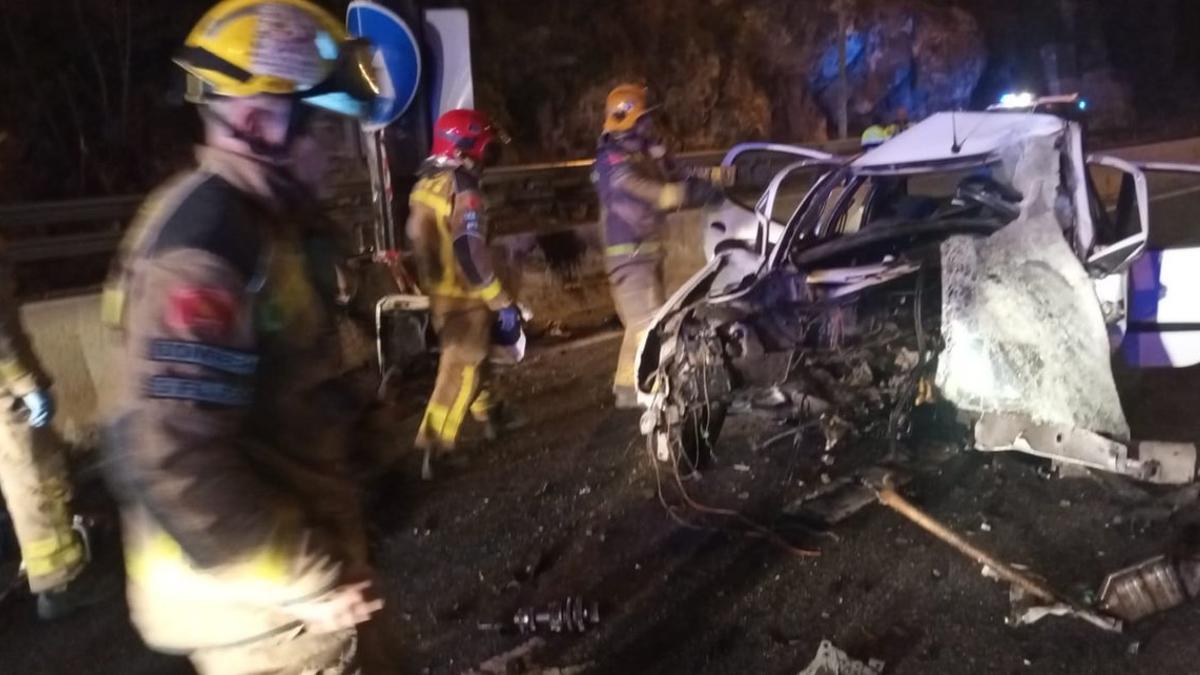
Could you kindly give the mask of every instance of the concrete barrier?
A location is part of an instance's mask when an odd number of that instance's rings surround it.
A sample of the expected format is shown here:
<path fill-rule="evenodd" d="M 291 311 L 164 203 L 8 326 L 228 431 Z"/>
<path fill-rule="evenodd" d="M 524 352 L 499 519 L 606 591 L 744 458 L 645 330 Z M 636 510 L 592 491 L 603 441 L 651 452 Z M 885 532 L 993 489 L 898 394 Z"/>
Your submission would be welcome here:
<path fill-rule="evenodd" d="M 95 445 L 96 422 L 103 392 L 112 391 L 112 372 L 106 368 L 106 346 L 113 336 L 100 322 L 100 294 L 83 295 L 27 304 L 21 308 L 22 321 L 44 366 L 54 380 L 54 390 L 58 405 L 54 426 L 70 443 L 80 446 Z"/>

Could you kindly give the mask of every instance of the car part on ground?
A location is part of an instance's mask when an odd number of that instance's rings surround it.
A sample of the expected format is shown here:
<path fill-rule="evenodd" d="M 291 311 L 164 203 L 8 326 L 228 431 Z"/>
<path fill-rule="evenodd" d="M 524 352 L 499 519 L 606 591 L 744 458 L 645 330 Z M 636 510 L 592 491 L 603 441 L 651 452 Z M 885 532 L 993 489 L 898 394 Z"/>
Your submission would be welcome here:
<path fill-rule="evenodd" d="M 885 476 L 880 485 L 875 486 L 879 501 L 935 536 L 962 554 L 995 573 L 1000 578 L 1022 589 L 1031 596 L 1046 603 L 1065 605 L 1070 608 L 1070 614 L 1106 631 L 1119 632 L 1123 629 L 1120 621 L 1095 611 L 1054 590 L 1041 581 L 1001 561 L 967 541 L 949 528 L 915 506 L 896 491 L 889 476 Z"/>
<path fill-rule="evenodd" d="M 1133 622 L 1177 606 L 1200 595 L 1200 559 L 1192 558 L 1174 560 L 1165 556 L 1157 556 L 1107 575 L 1099 595 L 1099 601 L 1104 610 L 1127 621 Z"/>
<path fill-rule="evenodd" d="M 813 660 L 799 675 L 878 675 L 883 672 L 884 662 L 874 659 L 865 664 L 850 657 L 843 651 L 827 640 L 823 640 L 820 644 Z"/>
<path fill-rule="evenodd" d="M 542 632 L 563 633 L 583 633 L 600 623 L 599 602 L 587 602 L 581 597 L 570 596 L 560 602 L 555 602 L 541 608 L 528 607 L 520 609 L 514 614 L 513 623 L 522 634 Z"/>

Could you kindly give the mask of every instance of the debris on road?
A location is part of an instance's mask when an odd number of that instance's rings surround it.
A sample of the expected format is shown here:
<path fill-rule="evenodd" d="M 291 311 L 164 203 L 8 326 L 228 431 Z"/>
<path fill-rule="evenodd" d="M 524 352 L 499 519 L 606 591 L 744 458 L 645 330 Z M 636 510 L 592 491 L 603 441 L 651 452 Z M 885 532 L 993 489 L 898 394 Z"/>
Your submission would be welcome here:
<path fill-rule="evenodd" d="M 584 633 L 591 627 L 599 624 L 600 620 L 599 604 L 595 602 L 588 603 L 579 597 L 568 597 L 562 602 L 555 602 L 543 608 L 521 608 L 514 614 L 513 622 L 521 633 L 535 633 L 548 631 L 554 633 Z"/>
<path fill-rule="evenodd" d="M 1088 616 L 1083 615 L 1075 608 L 1064 602 L 1056 602 L 1048 603 L 1033 595 L 1020 586 L 1012 585 L 1009 590 L 1010 604 L 1011 609 L 1009 616 L 1005 618 L 1005 623 L 1013 627 L 1031 625 L 1048 616 L 1071 617 L 1090 622 Z M 999 576 L 989 568 L 984 568 L 984 576 L 1000 581 Z"/>
<path fill-rule="evenodd" d="M 895 489 L 889 476 L 885 476 L 875 491 L 880 502 L 899 513 L 979 564 L 991 569 L 997 576 L 1021 588 L 1031 596 L 1050 605 L 1063 604 L 1071 609 L 1071 614 L 1101 629 L 1118 633 L 1123 629 L 1120 621 L 1099 613 L 1067 598 L 1050 588 L 1041 581 L 1027 575 L 976 547 L 902 497 Z"/>
<path fill-rule="evenodd" d="M 462 675 L 581 675 L 594 665 L 589 663 L 564 667 L 543 667 L 533 661 L 533 653 L 545 646 L 545 641 L 540 638 L 534 637 L 516 648 L 487 660 L 474 669 L 467 670 Z"/>
<path fill-rule="evenodd" d="M 813 660 L 799 675 L 881 675 L 884 665 L 882 661 L 872 660 L 869 664 L 865 664 L 850 657 L 843 651 L 827 640 L 823 640 L 820 644 Z"/>
<path fill-rule="evenodd" d="M 889 471 L 880 467 L 870 467 L 859 474 L 858 478 L 846 477 L 840 478 L 811 490 L 799 499 L 783 509 L 785 514 L 815 519 L 826 525 L 835 525 L 847 519 L 868 506 L 877 503 L 875 491 L 869 486 L 881 480 Z M 908 482 L 909 475 L 893 475 L 893 481 L 902 485 Z"/>
<path fill-rule="evenodd" d="M 544 646 L 545 641 L 536 637 L 509 651 L 491 658 L 480 664 L 478 668 L 466 671 L 463 675 L 508 675 L 512 673 L 528 673 L 533 666 L 530 660 L 534 651 Z"/>
<path fill-rule="evenodd" d="M 1100 604 L 1106 612 L 1132 622 L 1180 605 L 1200 594 L 1200 559 L 1190 559 L 1175 561 L 1160 555 L 1110 574 L 1105 580 L 1100 591 Z"/>

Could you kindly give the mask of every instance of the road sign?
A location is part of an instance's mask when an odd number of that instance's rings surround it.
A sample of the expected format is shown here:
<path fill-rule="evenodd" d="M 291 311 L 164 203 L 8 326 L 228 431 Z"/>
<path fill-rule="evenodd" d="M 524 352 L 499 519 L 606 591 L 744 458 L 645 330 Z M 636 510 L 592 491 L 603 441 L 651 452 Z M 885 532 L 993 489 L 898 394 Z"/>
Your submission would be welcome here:
<path fill-rule="evenodd" d="M 363 125 L 367 131 L 382 128 L 399 118 L 411 105 L 416 95 L 421 78 L 421 51 L 413 33 L 403 19 L 391 10 L 371 0 L 355 0 L 349 4 L 347 12 L 347 27 L 351 35 L 368 39 L 375 47 L 374 64 L 379 74 L 382 91 L 369 120 Z"/>

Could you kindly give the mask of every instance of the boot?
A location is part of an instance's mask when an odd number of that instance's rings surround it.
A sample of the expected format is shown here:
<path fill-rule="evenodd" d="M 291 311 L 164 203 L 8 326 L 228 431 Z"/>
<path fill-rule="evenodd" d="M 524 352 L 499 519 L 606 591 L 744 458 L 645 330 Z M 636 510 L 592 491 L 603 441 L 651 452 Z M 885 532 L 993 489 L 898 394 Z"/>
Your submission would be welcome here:
<path fill-rule="evenodd" d="M 421 478 L 425 481 L 432 481 L 435 477 L 435 467 L 459 471 L 464 470 L 469 466 L 469 459 L 464 453 L 453 450 L 435 448 L 431 447 L 424 450 L 421 472 Z"/>
<path fill-rule="evenodd" d="M 57 587 L 37 594 L 37 610 L 39 618 L 44 621 L 52 621 L 63 618 L 80 610 L 97 604 L 116 596 L 121 589 L 120 579 L 111 566 L 99 564 L 94 556 L 90 529 L 78 515 L 75 520 L 74 527 L 84 546 L 84 567 L 73 579 Z"/>
<path fill-rule="evenodd" d="M 507 403 L 499 403 L 491 408 L 482 422 L 484 426 L 484 436 L 489 441 L 496 441 L 503 435 L 522 428 L 528 421 Z"/>

